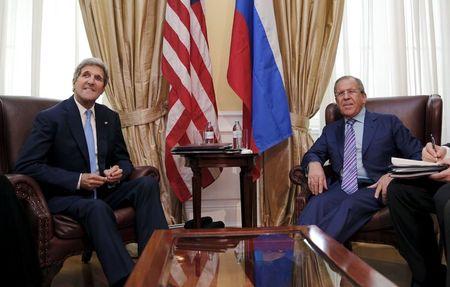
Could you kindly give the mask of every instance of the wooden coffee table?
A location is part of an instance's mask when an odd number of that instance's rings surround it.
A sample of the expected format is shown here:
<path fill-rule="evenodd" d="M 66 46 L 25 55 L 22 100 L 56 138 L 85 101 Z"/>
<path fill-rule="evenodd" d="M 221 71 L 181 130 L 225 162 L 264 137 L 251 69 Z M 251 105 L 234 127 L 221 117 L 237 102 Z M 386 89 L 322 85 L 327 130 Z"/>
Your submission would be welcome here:
<path fill-rule="evenodd" d="M 152 237 L 144 250 L 127 282 L 126 286 L 229 286 L 234 287 L 247 286 L 395 286 L 394 284 L 340 244 L 315 226 L 288 226 L 289 227 L 253 228 L 198 229 L 192 230 L 179 229 L 155 231 Z"/>

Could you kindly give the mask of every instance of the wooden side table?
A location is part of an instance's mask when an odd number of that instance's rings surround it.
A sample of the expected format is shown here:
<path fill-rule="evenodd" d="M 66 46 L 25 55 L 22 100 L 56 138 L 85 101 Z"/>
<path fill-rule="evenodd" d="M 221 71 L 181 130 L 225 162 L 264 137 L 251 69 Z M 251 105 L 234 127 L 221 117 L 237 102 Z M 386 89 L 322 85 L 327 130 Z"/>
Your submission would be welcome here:
<path fill-rule="evenodd" d="M 256 197 L 256 185 L 253 181 L 251 172 L 255 165 L 255 159 L 258 154 L 247 154 L 220 152 L 204 152 L 188 151 L 190 152 L 176 153 L 186 158 L 186 166 L 191 168 L 193 173 L 192 181 L 193 207 L 194 220 L 196 228 L 201 228 L 201 181 L 202 183 L 201 168 L 237 167 L 240 167 L 240 189 L 241 209 L 242 227 L 257 227 L 257 215 L 256 210 L 257 206 Z"/>

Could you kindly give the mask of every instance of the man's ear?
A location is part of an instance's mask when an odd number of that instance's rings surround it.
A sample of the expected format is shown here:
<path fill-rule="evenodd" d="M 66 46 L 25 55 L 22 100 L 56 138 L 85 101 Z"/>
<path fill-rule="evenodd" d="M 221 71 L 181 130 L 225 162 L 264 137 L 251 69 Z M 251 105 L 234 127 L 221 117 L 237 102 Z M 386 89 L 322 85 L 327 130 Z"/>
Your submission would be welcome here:
<path fill-rule="evenodd" d="M 364 92 L 362 95 L 363 95 L 364 103 L 365 105 L 367 101 L 367 96 Z"/>

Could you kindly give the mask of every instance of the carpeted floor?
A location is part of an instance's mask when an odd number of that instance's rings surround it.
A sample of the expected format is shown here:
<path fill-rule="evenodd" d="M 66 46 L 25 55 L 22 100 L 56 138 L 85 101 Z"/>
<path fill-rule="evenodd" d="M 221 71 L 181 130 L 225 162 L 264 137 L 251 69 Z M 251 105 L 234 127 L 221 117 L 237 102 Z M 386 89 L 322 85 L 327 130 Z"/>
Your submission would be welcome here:
<path fill-rule="evenodd" d="M 396 249 L 391 246 L 375 244 L 355 243 L 352 247 L 354 252 L 367 263 L 372 267 L 396 284 L 401 287 L 406 286 L 404 287 L 410 286 L 411 273 L 406 262 Z"/>

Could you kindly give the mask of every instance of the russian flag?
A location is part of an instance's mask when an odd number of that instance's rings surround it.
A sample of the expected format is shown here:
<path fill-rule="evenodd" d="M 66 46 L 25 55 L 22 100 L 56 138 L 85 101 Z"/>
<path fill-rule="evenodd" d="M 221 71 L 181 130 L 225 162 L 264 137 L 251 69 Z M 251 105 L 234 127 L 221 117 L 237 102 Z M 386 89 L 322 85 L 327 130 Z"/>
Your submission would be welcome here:
<path fill-rule="evenodd" d="M 278 40 L 273 4 L 272 0 L 236 0 L 236 4 L 232 32 L 229 63 L 227 76 L 230 86 L 243 101 L 243 128 L 249 130 L 250 148 L 255 152 L 262 152 L 286 139 L 292 135 L 292 130 L 286 92 L 284 86 L 282 64 Z"/>

